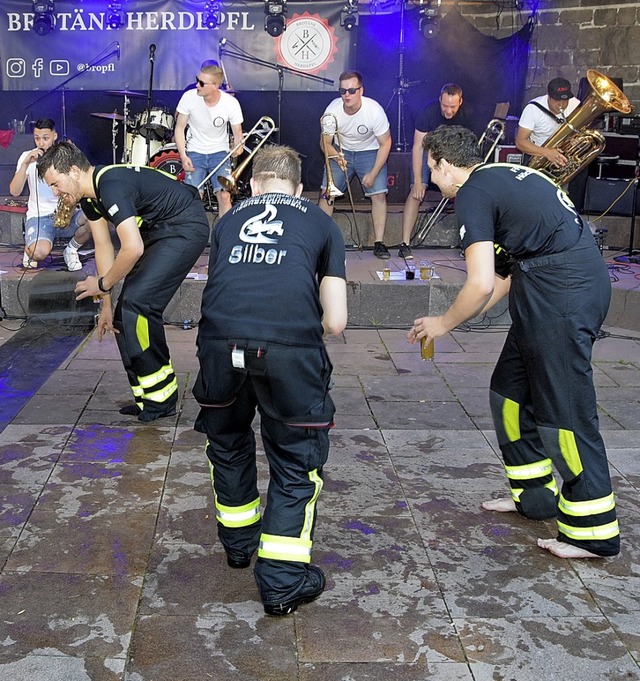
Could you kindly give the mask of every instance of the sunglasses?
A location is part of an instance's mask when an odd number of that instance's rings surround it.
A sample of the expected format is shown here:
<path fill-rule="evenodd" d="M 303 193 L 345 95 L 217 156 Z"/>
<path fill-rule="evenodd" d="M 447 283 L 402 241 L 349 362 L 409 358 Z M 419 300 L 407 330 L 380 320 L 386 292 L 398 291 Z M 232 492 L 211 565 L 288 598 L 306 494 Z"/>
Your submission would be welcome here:
<path fill-rule="evenodd" d="M 361 86 L 354 88 L 339 88 L 338 91 L 340 95 L 344 95 L 348 93 L 348 94 L 353 95 L 359 90 L 363 87 Z"/>
<path fill-rule="evenodd" d="M 215 84 L 213 83 L 207 83 L 201 80 L 197 77 L 195 79 L 196 84 L 200 86 L 200 87 L 204 87 L 208 85 Z"/>

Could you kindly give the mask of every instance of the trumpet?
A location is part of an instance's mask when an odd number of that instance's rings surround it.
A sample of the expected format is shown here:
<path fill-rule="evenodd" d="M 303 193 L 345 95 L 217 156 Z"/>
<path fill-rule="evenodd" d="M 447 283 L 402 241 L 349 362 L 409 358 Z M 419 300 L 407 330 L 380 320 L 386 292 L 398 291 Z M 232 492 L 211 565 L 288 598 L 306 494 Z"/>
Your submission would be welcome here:
<path fill-rule="evenodd" d="M 199 184 L 197 188 L 201 189 L 211 177 L 215 175 L 238 150 L 242 148 L 248 150 L 246 143 L 250 137 L 254 135 L 259 138 L 258 144 L 251 150 L 247 158 L 228 176 L 221 175 L 217 176 L 218 181 L 224 189 L 235 195 L 238 191 L 237 184 L 239 177 L 245 169 L 257 151 L 277 129 L 274 120 L 267 116 L 262 116 L 248 132 L 243 134 L 242 140 L 231 149 L 223 159 Z"/>
<path fill-rule="evenodd" d="M 340 159 L 344 159 L 344 154 L 342 146 L 340 133 L 336 116 L 331 113 L 326 113 L 320 119 L 321 130 L 323 135 L 334 137 L 338 143 L 339 151 L 339 155 L 330 155 L 323 140 L 323 147 L 325 159 L 327 182 L 326 186 L 323 190 L 322 195 L 329 205 L 332 205 L 336 197 L 337 199 L 345 193 L 339 190 L 334 181 L 330 160 L 333 158 Z"/>

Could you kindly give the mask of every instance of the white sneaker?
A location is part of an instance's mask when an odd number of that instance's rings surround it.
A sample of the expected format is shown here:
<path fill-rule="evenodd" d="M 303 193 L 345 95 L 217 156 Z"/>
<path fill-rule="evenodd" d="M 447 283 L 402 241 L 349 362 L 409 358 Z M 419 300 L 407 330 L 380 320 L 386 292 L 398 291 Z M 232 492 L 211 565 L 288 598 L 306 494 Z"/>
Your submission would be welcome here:
<path fill-rule="evenodd" d="M 67 246 L 64 251 L 64 260 L 67 266 L 68 271 L 72 272 L 77 271 L 82 269 L 82 264 L 79 258 L 78 251 Z"/>
<path fill-rule="evenodd" d="M 29 257 L 25 251 L 23 254 L 23 268 L 28 269 L 37 268 L 38 266 L 38 261 L 34 260 L 30 258 Z"/>

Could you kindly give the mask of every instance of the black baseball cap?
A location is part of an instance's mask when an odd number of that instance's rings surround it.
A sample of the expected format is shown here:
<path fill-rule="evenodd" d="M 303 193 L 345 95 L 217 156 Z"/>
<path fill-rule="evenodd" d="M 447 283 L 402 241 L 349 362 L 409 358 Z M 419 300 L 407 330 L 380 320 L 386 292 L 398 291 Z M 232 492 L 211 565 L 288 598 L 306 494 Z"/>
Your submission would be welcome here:
<path fill-rule="evenodd" d="M 568 100 L 574 96 L 571 90 L 571 85 L 569 81 L 563 78 L 558 77 L 550 81 L 547 88 L 548 96 L 556 100 Z"/>

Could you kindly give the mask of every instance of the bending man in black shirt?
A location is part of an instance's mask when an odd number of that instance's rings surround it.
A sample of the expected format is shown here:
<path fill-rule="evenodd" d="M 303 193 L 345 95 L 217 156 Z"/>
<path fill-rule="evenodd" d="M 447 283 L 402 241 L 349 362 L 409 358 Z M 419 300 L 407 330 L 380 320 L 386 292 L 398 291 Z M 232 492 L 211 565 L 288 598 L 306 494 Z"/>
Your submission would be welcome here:
<path fill-rule="evenodd" d="M 211 468 L 219 536 L 231 567 L 247 568 L 257 547 L 259 552 L 254 572 L 266 614 L 285 615 L 320 596 L 326 583 L 322 570 L 310 564 L 318 495 L 323 487 L 322 470 L 328 455 L 330 430 L 335 409 L 328 392 L 332 368 L 323 341 L 323 333 L 340 334 L 347 323 L 344 239 L 334 220 L 301 196 L 300 159 L 289 147 L 271 146 L 258 151 L 253 162 L 252 197 L 240 203 L 218 221 L 212 237 L 208 282 L 204 290 L 198 337 L 198 355 L 201 368 L 193 392 L 202 407 L 194 429 L 207 434 L 206 451 Z M 252 424 L 257 409 L 260 414 L 261 436 L 271 472 L 265 512 L 261 518 L 256 466 L 256 444 Z"/>
<path fill-rule="evenodd" d="M 592 558 L 616 555 L 619 551 L 619 530 L 604 444 L 599 429 L 591 363 L 592 347 L 606 315 L 610 299 L 610 284 L 607 269 L 588 227 L 584 224 L 565 193 L 543 174 L 529 168 L 508 164 L 483 164 L 474 133 L 461 127 L 442 127 L 424 137 L 432 178 L 446 197 L 456 197 L 455 207 L 467 268 L 467 279 L 455 301 L 443 315 L 416 319 L 407 340 L 438 338 L 491 307 L 507 293 L 512 324 L 491 380 L 490 398 L 493 418 L 511 489 L 511 498 L 486 501 L 482 508 L 491 511 L 516 511 L 531 519 L 557 518 L 558 538 L 537 540 L 539 546 L 563 558 Z M 501 245 L 516 261 L 502 276 L 495 275 L 494 243 Z M 553 474 L 552 462 L 564 481 L 559 493 Z"/>
<path fill-rule="evenodd" d="M 406 200 L 403 213 L 402 236 L 402 242 L 399 248 L 398 256 L 407 259 L 413 258 L 410 246 L 411 237 L 421 204 L 424 198 L 430 177 L 422 142 L 427 132 L 434 130 L 441 125 L 457 125 L 465 127 L 472 127 L 468 112 L 463 103 L 463 92 L 461 87 L 454 83 L 448 83 L 442 86 L 439 98 L 426 104 L 417 114 L 414 126 L 414 136 L 412 148 L 412 156 L 411 177 L 412 181 L 411 190 Z"/>
<path fill-rule="evenodd" d="M 38 162 L 39 174 L 52 188 L 56 196 L 65 195 L 73 202 L 79 201 L 88 219 L 94 241 L 98 276 L 90 276 L 76 285 L 77 300 L 98 295 L 104 297 L 98 321 L 99 340 L 109 331 L 115 331 L 117 343 L 136 403 L 123 408 L 120 413 L 135 415 L 143 422 L 175 414 L 179 390 L 166 341 L 162 318 L 164 310 L 207 244 L 209 232 L 208 222 L 197 190 L 181 183 L 173 176 L 153 168 L 121 165 L 92 167 L 83 152 L 70 143 L 61 143 L 50 148 Z M 110 293 L 113 285 L 125 278 L 114 313 Z M 109 231 L 109 221 L 115 225 L 121 246 L 116 256 Z"/>

